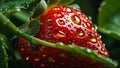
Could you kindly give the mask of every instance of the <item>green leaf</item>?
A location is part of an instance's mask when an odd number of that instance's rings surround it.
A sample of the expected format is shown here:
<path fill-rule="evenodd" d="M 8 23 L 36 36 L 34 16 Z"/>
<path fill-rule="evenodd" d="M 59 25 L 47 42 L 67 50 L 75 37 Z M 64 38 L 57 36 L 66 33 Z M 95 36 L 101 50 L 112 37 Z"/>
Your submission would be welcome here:
<path fill-rule="evenodd" d="M 39 30 L 40 26 L 41 25 L 39 20 L 33 20 L 30 24 L 29 26 L 30 30 L 29 30 L 28 34 L 33 35 L 33 36 L 37 34 Z"/>
<path fill-rule="evenodd" d="M 4 14 L 17 11 L 21 11 L 19 10 L 23 8 L 24 9 L 25 9 L 30 6 L 29 5 L 29 4 L 34 1 L 36 0 L 1 0 L 0 3 L 0 12 L 4 13 Z"/>
<path fill-rule="evenodd" d="M 97 62 L 99 62 L 105 65 L 106 67 L 110 68 L 114 68 L 119 64 L 117 62 L 112 60 L 112 59 L 104 57 L 105 56 L 100 55 L 94 51 L 88 48 L 78 46 L 74 45 L 76 46 L 69 45 L 65 45 L 62 43 L 58 43 L 56 44 L 45 41 L 34 37 L 25 33 L 21 31 L 8 19 L 2 14 L 0 12 L 0 23 L 4 25 L 8 28 L 9 28 L 9 30 L 13 32 L 15 34 L 26 39 L 27 40 L 37 45 L 40 44 L 51 47 L 56 48 L 62 49 L 70 52 L 79 56 L 85 57 Z"/>
<path fill-rule="evenodd" d="M 32 17 L 33 19 L 37 19 L 38 18 L 44 13 L 47 8 L 47 4 L 45 0 L 41 0 L 37 5 L 34 10 Z"/>
<path fill-rule="evenodd" d="M 58 5 L 66 5 L 70 4 L 75 0 L 48 0 L 48 7 Z"/>
<path fill-rule="evenodd" d="M 104 0 L 101 5 L 99 9 L 99 13 L 98 24 L 98 30 L 106 34 L 111 35 L 116 38 L 120 40 L 120 29 L 119 31 L 120 27 L 120 0 Z"/>
<path fill-rule="evenodd" d="M 0 67 L 3 68 L 8 68 L 8 58 L 5 47 L 6 47 L 7 44 L 6 43 L 3 35 L 1 33 L 0 36 Z"/>

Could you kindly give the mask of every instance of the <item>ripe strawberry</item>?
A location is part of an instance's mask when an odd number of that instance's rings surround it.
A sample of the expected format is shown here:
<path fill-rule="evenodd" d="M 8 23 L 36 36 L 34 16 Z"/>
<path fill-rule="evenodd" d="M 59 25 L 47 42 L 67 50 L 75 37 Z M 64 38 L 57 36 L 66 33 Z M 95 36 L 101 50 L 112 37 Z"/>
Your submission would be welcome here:
<path fill-rule="evenodd" d="M 58 42 L 62 42 L 65 44 L 70 44 L 74 46 L 75 44 L 79 46 L 86 47 L 90 48 L 90 49 L 94 50 L 100 54 L 106 57 L 109 57 L 108 53 L 103 43 L 102 42 L 100 37 L 96 30 L 96 29 L 92 23 L 86 15 L 81 11 L 75 8 L 70 7 L 66 6 L 54 6 L 56 7 L 52 7 L 45 12 L 40 18 L 40 20 L 42 23 L 41 27 L 40 27 L 39 31 L 36 35 L 36 37 L 47 41 L 50 42 L 54 43 Z M 81 57 L 77 57 L 68 52 L 65 51 L 60 49 L 48 47 L 43 45 L 38 45 L 35 50 L 34 52 L 31 47 L 29 42 L 26 40 L 20 37 L 18 47 L 22 57 L 23 58 L 30 64 L 32 64 L 33 67 L 38 68 L 97 68 L 102 68 L 103 66 L 99 63 L 92 61 L 86 58 Z"/>

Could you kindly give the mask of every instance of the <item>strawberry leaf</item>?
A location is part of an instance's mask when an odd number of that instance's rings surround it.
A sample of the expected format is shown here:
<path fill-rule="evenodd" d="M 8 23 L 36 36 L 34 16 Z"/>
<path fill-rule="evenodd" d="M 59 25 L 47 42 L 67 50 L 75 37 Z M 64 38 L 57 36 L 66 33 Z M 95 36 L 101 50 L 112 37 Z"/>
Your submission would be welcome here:
<path fill-rule="evenodd" d="M 0 36 L 0 67 L 3 68 L 8 68 L 8 57 L 6 52 L 6 48 L 5 48 L 7 44 L 6 43 L 4 39 L 4 37 L 1 33 Z"/>
<path fill-rule="evenodd" d="M 1 7 L 0 5 L 0 12 L 4 13 L 4 14 L 17 11 L 20 11 L 20 9 L 25 9 L 30 6 L 29 5 L 29 4 L 37 0 L 1 0 L 0 3 Z"/>
<path fill-rule="evenodd" d="M 120 4 L 119 3 L 120 1 L 118 0 L 112 1 L 114 0 L 104 0 L 99 9 L 99 14 L 98 23 L 98 27 L 99 31 L 100 31 L 106 34 L 111 35 L 116 38 L 120 40 L 120 29 L 119 31 L 120 27 L 120 24 L 119 26 L 120 22 Z"/>
<path fill-rule="evenodd" d="M 35 36 L 33 35 L 37 34 L 40 27 L 40 25 L 41 25 L 39 20 L 38 20 L 31 21 L 34 23 L 30 23 L 29 28 L 30 26 L 30 29 L 28 33 L 29 34 Z"/>
<path fill-rule="evenodd" d="M 45 41 L 34 37 L 25 33 L 21 31 L 8 19 L 1 13 L 0 14 L 0 23 L 8 28 L 9 28 L 9 30 L 13 32 L 15 34 L 26 39 L 31 42 L 37 45 L 40 44 L 51 47 L 56 48 L 62 49 L 70 52 L 79 56 L 85 57 L 97 62 L 99 62 L 105 65 L 106 67 L 111 68 L 115 68 L 117 66 L 117 62 L 112 60 L 112 59 L 104 57 L 105 56 L 100 55 L 97 53 L 88 48 L 76 46 L 75 44 L 75 46 L 69 45 L 65 45 L 62 43 L 56 43 L 56 44 L 48 42 Z"/>
<path fill-rule="evenodd" d="M 75 0 L 48 0 L 48 7 L 56 5 L 66 5 L 70 4 Z"/>

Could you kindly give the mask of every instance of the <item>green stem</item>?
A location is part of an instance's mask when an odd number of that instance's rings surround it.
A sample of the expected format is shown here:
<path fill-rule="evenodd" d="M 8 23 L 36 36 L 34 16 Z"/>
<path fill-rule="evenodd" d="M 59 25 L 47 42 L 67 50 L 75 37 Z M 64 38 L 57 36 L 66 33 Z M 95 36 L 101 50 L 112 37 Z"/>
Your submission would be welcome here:
<path fill-rule="evenodd" d="M 54 43 L 47 42 L 43 40 L 39 39 L 27 34 L 22 32 L 8 19 L 1 13 L 0 14 L 0 23 L 8 28 L 10 29 L 8 30 L 10 30 L 15 34 L 26 39 L 31 42 L 38 45 L 39 44 L 40 44 L 51 47 L 56 48 L 62 49 L 70 52 L 76 55 L 88 58 L 95 61 L 99 62 L 103 64 L 107 67 L 112 68 L 114 68 L 118 65 L 117 62 L 112 60 L 112 59 L 104 57 L 105 56 L 100 55 L 94 51 L 91 50 L 91 49 L 83 47 L 78 46 L 74 46 L 68 45 L 68 46 L 61 43 L 54 44 Z"/>
<path fill-rule="evenodd" d="M 7 45 L 2 34 L 0 34 L 0 67 L 3 68 L 8 68 L 8 56 L 5 48 Z"/>

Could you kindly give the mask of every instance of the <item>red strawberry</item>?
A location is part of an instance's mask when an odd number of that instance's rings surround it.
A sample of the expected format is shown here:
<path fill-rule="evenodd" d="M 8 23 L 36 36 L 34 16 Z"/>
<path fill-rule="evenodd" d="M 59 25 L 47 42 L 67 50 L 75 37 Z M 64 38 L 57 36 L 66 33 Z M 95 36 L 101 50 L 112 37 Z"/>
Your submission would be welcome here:
<path fill-rule="evenodd" d="M 92 23 L 85 14 L 81 11 L 75 8 L 70 7 L 66 6 L 54 6 L 56 7 L 52 7 L 45 12 L 40 18 L 40 20 L 42 23 L 42 24 L 39 30 L 38 34 L 36 34 L 36 37 L 47 41 L 50 42 L 56 43 L 57 42 L 63 42 L 64 44 L 79 45 L 77 46 L 87 47 L 93 50 L 94 50 L 100 54 L 106 57 L 109 57 L 108 53 L 103 43 L 102 42 L 100 37 L 96 30 L 96 29 Z M 22 57 L 23 58 L 30 64 L 35 68 L 97 68 L 102 68 L 103 66 L 99 63 L 89 60 L 90 59 L 80 57 L 76 57 L 70 53 L 63 50 L 49 47 L 42 45 L 38 45 L 35 50 L 34 52 L 31 47 L 29 42 L 27 40 L 20 38 L 18 46 L 19 49 Z"/>

